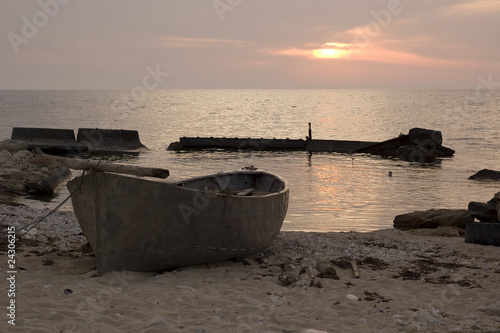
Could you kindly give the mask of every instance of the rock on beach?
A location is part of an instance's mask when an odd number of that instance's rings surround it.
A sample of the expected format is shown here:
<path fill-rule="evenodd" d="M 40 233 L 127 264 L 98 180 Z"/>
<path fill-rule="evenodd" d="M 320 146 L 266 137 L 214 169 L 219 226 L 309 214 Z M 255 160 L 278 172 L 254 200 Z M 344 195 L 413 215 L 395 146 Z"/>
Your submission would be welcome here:
<path fill-rule="evenodd" d="M 500 171 L 498 171 L 487 169 L 482 169 L 475 174 L 469 177 L 468 179 L 472 180 L 483 181 L 500 181 Z"/>
<path fill-rule="evenodd" d="M 14 140 L 7 140 L 0 142 L 0 201 L 7 202 L 13 202 L 20 196 L 26 196 L 29 192 L 25 185 L 31 183 L 37 183 L 55 174 L 60 171 L 60 167 L 54 166 L 46 167 L 32 164 L 30 161 L 35 155 L 31 152 L 25 149 L 27 147 L 25 143 Z"/>
<path fill-rule="evenodd" d="M 396 216 L 394 220 L 394 228 L 402 230 L 408 230 L 426 228 L 436 228 L 440 226 L 456 227 L 464 229 L 468 223 L 475 221 L 472 215 L 468 210 L 462 209 L 432 209 L 425 211 L 416 211 Z"/>

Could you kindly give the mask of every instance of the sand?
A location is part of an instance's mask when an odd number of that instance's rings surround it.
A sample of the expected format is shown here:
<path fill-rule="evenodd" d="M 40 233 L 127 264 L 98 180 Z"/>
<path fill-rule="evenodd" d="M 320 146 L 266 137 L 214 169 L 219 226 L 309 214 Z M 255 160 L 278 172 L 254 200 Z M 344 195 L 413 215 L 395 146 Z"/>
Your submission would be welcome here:
<path fill-rule="evenodd" d="M 8 297 L 8 261 L 6 244 L 7 226 L 15 226 L 17 230 L 49 212 L 21 206 L 15 207 L 1 204 L 0 219 L 3 223 L 0 255 L 2 266 L 0 276 L 3 284 L 1 332 L 190 332 L 194 333 L 237 332 L 500 332 L 500 247 L 484 246 L 465 243 L 463 237 L 442 237 L 416 236 L 397 230 L 383 230 L 367 233 L 336 233 L 282 232 L 267 249 L 251 258 L 176 269 L 172 271 L 144 273 L 121 271 L 98 276 L 94 258 L 72 212 L 54 213 L 16 244 L 16 297 Z M 317 276 L 320 263 L 331 263 L 336 274 Z M 15 326 L 8 324 L 9 299 L 15 299 Z M 356 261 L 360 276 L 355 279 L 350 260 Z"/>

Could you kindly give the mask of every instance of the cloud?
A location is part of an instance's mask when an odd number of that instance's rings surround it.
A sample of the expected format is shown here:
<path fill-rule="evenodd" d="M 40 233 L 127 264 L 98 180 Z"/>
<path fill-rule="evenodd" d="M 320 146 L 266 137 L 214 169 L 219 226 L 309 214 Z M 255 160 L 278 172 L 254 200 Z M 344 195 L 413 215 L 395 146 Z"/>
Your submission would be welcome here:
<path fill-rule="evenodd" d="M 469 86 L 470 80 L 484 73 L 496 73 L 500 65 L 500 47 L 498 43 L 500 0 L 400 0 L 398 8 L 388 7 L 397 0 L 350 1 L 308 0 L 260 0 L 244 1 L 225 16 L 225 20 L 221 22 L 210 1 L 200 3 L 196 0 L 153 2 L 88 0 L 84 2 L 72 2 L 34 38 L 15 55 L 6 37 L 0 43 L 0 71 L 3 75 L 0 88 L 19 87 L 91 87 L 125 88 L 134 86 L 147 66 L 158 64 L 173 74 L 166 83 L 172 86 L 195 87 L 330 87 L 403 86 L 415 86 L 438 82 L 444 87 Z M 41 8 L 35 3 L 11 1 L 11 6 L 0 12 L 0 31 L 21 33 L 24 15 L 30 19 Z M 392 8 L 391 17 L 386 13 Z"/>
<path fill-rule="evenodd" d="M 447 15 L 475 15 L 488 13 L 499 12 L 500 10 L 500 1 L 496 0 L 474 0 L 468 2 L 456 4 L 452 5 L 446 12 Z"/>
<path fill-rule="evenodd" d="M 217 47 L 221 46 L 230 47 L 251 46 L 256 44 L 242 40 L 228 39 L 204 38 L 194 38 L 178 36 L 158 36 L 153 38 L 153 39 L 158 41 L 162 45 L 167 47 L 188 48 L 196 48 Z"/>

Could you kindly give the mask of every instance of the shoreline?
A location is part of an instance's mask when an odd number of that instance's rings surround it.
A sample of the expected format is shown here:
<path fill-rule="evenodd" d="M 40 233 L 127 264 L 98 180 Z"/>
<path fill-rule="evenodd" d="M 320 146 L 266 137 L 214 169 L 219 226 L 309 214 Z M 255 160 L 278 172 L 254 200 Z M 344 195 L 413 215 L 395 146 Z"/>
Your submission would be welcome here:
<path fill-rule="evenodd" d="M 7 200 L 0 202 L 0 226 L 4 237 L 0 237 L 0 257 L 4 267 L 5 299 L 5 317 L 0 323 L 0 331 L 10 330 L 13 322 L 25 331 L 42 332 L 124 332 L 191 332 L 195 333 L 238 332 L 320 333 L 327 332 L 500 332 L 500 247 L 486 246 L 465 243 L 464 237 L 439 237 L 435 235 L 459 235 L 438 230 L 434 236 L 394 229 L 385 229 L 368 232 L 322 232 L 282 231 L 268 248 L 248 258 L 180 268 L 168 271 L 143 273 L 127 271 L 113 272 L 98 277 L 94 255 L 89 247 L 71 207 L 55 212 L 16 242 L 12 234 L 51 212 L 48 208 L 42 209 L 6 204 L 22 194 L 22 184 L 54 172 L 47 168 L 33 167 L 29 162 L 32 154 L 22 149 L 10 152 L 3 151 L 2 172 L 6 175 L 0 192 Z M 358 268 L 359 278 L 354 277 L 352 261 Z"/>
<path fill-rule="evenodd" d="M 172 271 L 144 273 L 126 271 L 109 273 L 99 277 L 95 268 L 95 259 L 72 212 L 55 212 L 16 245 L 16 326 L 39 332 L 93 332 L 97 330 L 113 332 L 129 331 L 142 332 L 305 332 L 311 330 L 329 332 L 500 332 L 500 247 L 486 246 L 465 243 L 463 237 L 415 236 L 395 228 L 370 232 L 310 232 L 282 231 L 270 246 L 257 255 L 237 261 L 227 261 L 210 264 L 179 268 Z M 23 206 L 9 206 L 0 204 L 2 231 L 6 236 L 8 226 L 20 227 L 46 214 L 49 210 L 38 210 Z M 320 262 L 330 262 L 336 273 L 321 277 L 316 269 Z M 353 259 L 357 264 L 360 276 L 356 279 L 349 263 Z M 7 252 L 3 242 L 0 254 L 6 268 Z M 5 316 L 0 325 L 1 331 L 10 328 Z"/>

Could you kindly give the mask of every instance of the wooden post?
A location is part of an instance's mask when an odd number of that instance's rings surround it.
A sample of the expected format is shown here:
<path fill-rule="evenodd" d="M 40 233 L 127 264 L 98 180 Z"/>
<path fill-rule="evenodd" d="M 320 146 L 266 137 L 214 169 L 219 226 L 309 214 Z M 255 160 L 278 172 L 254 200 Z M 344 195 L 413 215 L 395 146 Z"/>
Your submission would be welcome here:
<path fill-rule="evenodd" d="M 33 164 L 50 165 L 56 164 L 65 166 L 71 169 L 80 170 L 92 169 L 98 171 L 134 175 L 140 177 L 149 176 L 147 177 L 166 178 L 169 176 L 169 171 L 165 169 L 143 167 L 119 164 L 105 163 L 101 163 L 98 161 L 59 157 L 45 154 L 37 147 L 37 156 L 29 162 Z"/>

